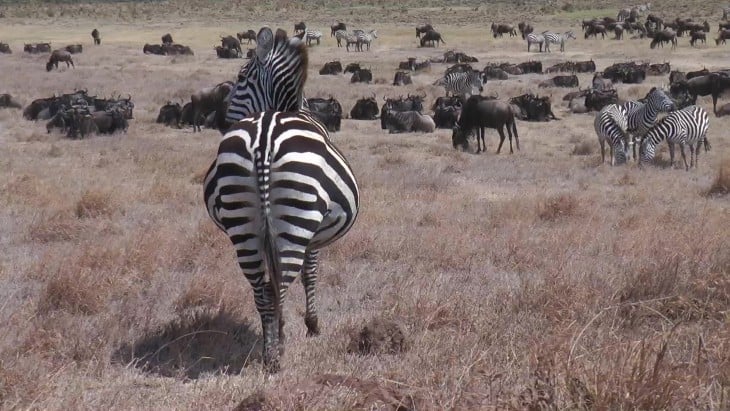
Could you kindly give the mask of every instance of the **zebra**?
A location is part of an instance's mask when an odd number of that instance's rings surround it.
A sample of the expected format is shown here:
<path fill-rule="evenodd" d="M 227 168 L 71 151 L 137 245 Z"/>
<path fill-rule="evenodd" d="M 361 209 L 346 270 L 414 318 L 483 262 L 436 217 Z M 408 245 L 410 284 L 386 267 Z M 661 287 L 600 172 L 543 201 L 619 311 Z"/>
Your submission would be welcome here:
<path fill-rule="evenodd" d="M 221 139 L 216 158 L 205 175 L 203 193 L 207 212 L 216 225 L 228 235 L 236 251 L 238 264 L 252 287 L 256 306 L 261 318 L 264 339 L 263 350 L 264 366 L 269 373 L 278 372 L 284 340 L 282 306 L 289 286 L 301 272 L 306 298 L 305 325 L 309 336 L 318 335 L 319 329 L 315 302 L 318 250 L 332 243 L 347 233 L 357 218 L 359 203 L 359 190 L 352 170 L 344 157 L 332 143 L 325 127 L 309 113 L 299 110 L 307 69 L 307 49 L 298 37 L 288 39 L 284 30 L 278 30 L 275 36 L 267 26 L 258 33 L 255 55 L 239 75 L 239 82 L 227 117 L 238 120 Z"/>
<path fill-rule="evenodd" d="M 628 101 L 623 104 L 624 109 L 626 110 L 628 123 L 628 130 L 631 135 L 631 139 L 627 141 L 627 145 L 631 145 L 634 159 L 638 159 L 636 155 L 636 145 L 641 143 L 643 137 L 655 123 L 660 112 L 669 112 L 675 110 L 676 106 L 674 102 L 665 92 L 653 86 L 645 98 L 645 102 L 641 103 L 636 101 Z"/>
<path fill-rule="evenodd" d="M 335 37 L 337 42 L 337 46 L 341 48 L 341 44 L 342 40 L 348 41 L 347 40 L 348 34 L 346 30 L 336 30 L 334 34 Z"/>
<path fill-rule="evenodd" d="M 359 41 L 357 35 L 353 34 L 347 34 L 346 41 L 346 49 L 349 53 L 349 47 L 352 46 L 355 48 L 355 51 L 358 51 Z"/>
<path fill-rule="evenodd" d="M 545 37 L 541 34 L 529 33 L 526 37 L 527 40 L 528 52 L 530 51 L 530 46 L 533 44 L 539 44 L 539 51 L 542 52 L 543 46 L 545 42 Z"/>
<path fill-rule="evenodd" d="M 686 171 L 691 167 L 698 167 L 698 157 L 700 149 L 700 143 L 706 141 L 706 136 L 709 126 L 708 112 L 701 106 L 690 106 L 670 113 L 649 130 L 641 144 L 640 151 L 640 166 L 654 159 L 656 147 L 662 140 L 666 139 L 669 146 L 671 166 L 674 166 L 674 145 L 679 144 Z M 690 165 L 687 164 L 684 148 L 685 144 L 689 145 L 690 151 Z"/>
<path fill-rule="evenodd" d="M 311 46 L 312 41 L 316 39 L 318 45 L 320 44 L 320 40 L 323 35 L 321 31 L 317 30 L 313 30 L 307 29 L 306 32 L 305 36 L 306 44 Z"/>
<path fill-rule="evenodd" d="M 577 39 L 572 31 L 567 31 L 561 34 L 547 31 L 542 33 L 544 37 L 545 41 L 545 52 L 551 52 L 550 48 L 550 44 L 560 44 L 560 51 L 563 52 L 565 51 L 565 42 L 569 39 Z"/>
<path fill-rule="evenodd" d="M 370 46 L 373 40 L 377 38 L 377 30 L 371 30 L 367 33 L 361 31 L 356 34 L 358 42 L 357 45 L 358 51 L 363 51 L 362 46 L 363 44 L 367 45 L 367 50 L 370 51 Z"/>
<path fill-rule="evenodd" d="M 447 96 L 451 93 L 458 95 L 475 94 L 480 94 L 483 90 L 483 81 L 481 75 L 478 71 L 472 71 L 465 72 L 455 72 L 447 74 L 443 78 L 436 81 L 433 85 L 440 86 L 444 86 Z"/>
<path fill-rule="evenodd" d="M 612 165 L 625 163 L 627 151 L 626 140 L 627 119 L 625 107 L 617 104 L 611 104 L 604 107 L 596 116 L 594 120 L 594 127 L 601 147 L 602 165 L 605 161 L 605 151 L 604 144 L 608 139 Z"/>

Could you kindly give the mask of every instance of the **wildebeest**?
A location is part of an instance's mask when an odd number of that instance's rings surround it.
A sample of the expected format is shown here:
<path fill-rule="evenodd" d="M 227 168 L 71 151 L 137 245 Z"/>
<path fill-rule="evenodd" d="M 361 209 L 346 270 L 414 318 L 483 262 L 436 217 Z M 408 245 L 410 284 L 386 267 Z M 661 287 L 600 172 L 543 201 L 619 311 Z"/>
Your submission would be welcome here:
<path fill-rule="evenodd" d="M 252 41 L 256 41 L 256 32 L 253 30 L 249 29 L 249 30 L 237 33 L 237 37 L 239 41 L 247 40 L 247 44 L 251 44 Z"/>
<path fill-rule="evenodd" d="M 71 113 L 70 119 L 68 127 L 67 137 L 74 139 L 79 137 L 83 138 L 89 135 L 100 133 L 98 126 L 92 113 L 85 109 L 73 109 Z M 117 119 L 117 126 L 126 131 L 127 126 L 126 121 Z"/>
<path fill-rule="evenodd" d="M 559 75 L 539 83 L 538 87 L 579 87 L 578 77 L 575 75 Z"/>
<path fill-rule="evenodd" d="M 71 55 L 68 51 L 59 49 L 60 50 L 54 50 L 51 55 L 46 65 L 46 70 L 51 71 L 55 67 L 57 70 L 59 62 L 66 62 L 67 67 L 75 67 Z"/>
<path fill-rule="evenodd" d="M 183 45 L 179 44 L 162 44 L 163 53 L 166 55 L 194 55 L 192 49 L 188 46 Z"/>
<path fill-rule="evenodd" d="M 664 43 L 671 43 L 672 49 L 676 49 L 677 43 L 677 36 L 676 32 L 670 29 L 665 29 L 655 33 L 652 40 L 650 44 L 650 48 L 653 49 L 658 45 L 661 45 L 663 48 Z"/>
<path fill-rule="evenodd" d="M 607 30 L 605 26 L 601 24 L 595 24 L 587 27 L 584 35 L 585 39 L 587 39 L 591 36 L 595 37 L 596 39 L 598 34 L 601 34 L 603 40 L 607 34 Z"/>
<path fill-rule="evenodd" d="M 596 111 L 600 111 L 604 107 L 609 104 L 614 104 L 618 103 L 618 92 L 614 89 L 605 89 L 603 90 L 589 90 L 585 97 L 585 106 L 587 110 Z"/>
<path fill-rule="evenodd" d="M 431 44 L 431 46 L 438 46 L 440 42 L 446 44 L 441 35 L 441 34 L 433 30 L 430 30 L 421 36 L 420 43 L 421 47 L 425 47 L 427 42 Z"/>
<path fill-rule="evenodd" d="M 146 54 L 164 55 L 165 53 L 162 45 L 152 44 L 145 44 L 143 47 L 143 53 Z"/>
<path fill-rule="evenodd" d="M 241 44 L 239 40 L 235 37 L 228 35 L 230 36 L 221 36 L 221 46 L 232 50 L 235 50 L 240 54 L 238 55 L 242 54 Z"/>
<path fill-rule="evenodd" d="M 92 38 L 95 45 L 100 45 L 101 42 L 100 33 L 98 30 L 99 29 L 94 28 L 91 33 Z"/>
<path fill-rule="evenodd" d="M 612 79 L 604 78 L 603 73 L 596 73 L 593 78 L 591 86 L 592 90 L 604 91 L 614 89 Z"/>
<path fill-rule="evenodd" d="M 191 95 L 191 99 L 193 115 L 193 131 L 202 131 L 198 119 L 202 116 L 204 117 L 213 112 L 221 113 L 222 118 L 226 110 L 226 100 L 234 86 L 232 82 L 222 82 L 215 86 L 202 89 Z"/>
<path fill-rule="evenodd" d="M 696 77 L 689 79 L 685 82 L 682 81 L 672 84 L 670 90 L 685 87 L 692 96 L 704 96 L 711 95 L 713 102 L 713 112 L 717 112 L 717 99 L 723 95 L 730 91 L 730 77 L 724 73 L 713 72 L 703 76 Z"/>
<path fill-rule="evenodd" d="M 170 33 L 167 33 L 161 37 L 161 41 L 163 45 L 170 44 L 171 44 L 174 42 L 172 37 Z"/>
<path fill-rule="evenodd" d="M 319 74 L 322 75 L 335 75 L 339 74 L 343 72 L 343 68 L 341 62 L 337 61 L 331 61 L 333 62 L 328 62 L 324 64 L 324 66 L 320 69 Z"/>
<path fill-rule="evenodd" d="M 697 71 L 693 71 L 687 72 L 685 77 L 687 81 L 693 78 L 703 76 L 711 73 L 710 72 L 709 70 L 705 68 L 702 69 Z"/>
<path fill-rule="evenodd" d="M 451 50 L 446 50 L 448 51 L 444 52 L 442 63 L 474 63 L 479 61 L 476 57 L 470 56 L 463 52 Z"/>
<path fill-rule="evenodd" d="M 344 72 L 345 73 L 354 73 L 362 69 L 359 63 L 350 63 L 345 67 Z"/>
<path fill-rule="evenodd" d="M 538 73 L 536 74 L 542 73 L 543 66 L 541 61 L 529 61 L 525 62 L 519 63 L 515 66 L 524 74 L 533 73 Z"/>
<path fill-rule="evenodd" d="M 350 81 L 352 83 L 361 82 L 368 83 L 372 82 L 372 73 L 370 69 L 362 69 L 361 67 L 361 69 L 353 73 L 353 74 Z"/>
<path fill-rule="evenodd" d="M 395 74 L 393 84 L 395 86 L 401 86 L 409 84 L 412 84 L 412 80 L 409 72 L 401 71 L 397 71 Z"/>
<path fill-rule="evenodd" d="M 513 131 L 517 150 L 519 150 L 519 140 L 515 122 L 514 114 L 509 104 L 503 101 L 497 100 L 487 99 L 481 96 L 475 95 L 468 98 L 462 108 L 462 112 L 452 133 L 452 143 L 454 148 L 461 146 L 464 150 L 468 149 L 468 136 L 475 132 L 477 133 L 477 154 L 486 150 L 486 145 L 484 141 L 484 128 L 496 128 L 500 136 L 500 142 L 497 151 L 498 155 L 500 151 L 505 138 L 504 131 L 504 127 L 506 124 L 510 142 L 510 153 L 513 153 L 512 144 L 512 139 Z"/>
<path fill-rule="evenodd" d="M 9 44 L 1 42 L 0 43 L 0 53 L 7 54 L 11 54 L 12 52 L 11 48 L 10 48 Z"/>
<path fill-rule="evenodd" d="M 718 109 L 715 112 L 716 117 L 721 117 L 725 116 L 730 115 L 730 103 L 727 103 L 723 105 Z"/>
<path fill-rule="evenodd" d="M 390 134 L 406 132 L 417 132 L 432 133 L 436 127 L 433 119 L 428 115 L 420 113 L 416 111 L 394 111 L 386 104 L 381 114 L 381 120 L 383 128 L 388 129 Z"/>
<path fill-rule="evenodd" d="M 15 99 L 9 94 L 0 94 L 0 108 L 15 108 L 19 109 L 23 106 Z"/>
<path fill-rule="evenodd" d="M 522 39 L 524 40 L 526 36 L 527 35 L 533 32 L 534 30 L 533 26 L 523 21 L 518 24 L 518 28 L 521 34 Z"/>
<path fill-rule="evenodd" d="M 491 64 L 489 64 L 483 69 L 482 74 L 486 79 L 493 80 L 508 80 L 508 75 L 503 69 Z"/>
<path fill-rule="evenodd" d="M 685 80 L 687 80 L 686 75 L 686 73 L 676 70 L 674 70 L 670 72 L 669 79 L 670 84 L 680 81 Z"/>
<path fill-rule="evenodd" d="M 671 72 L 671 67 L 669 62 L 664 62 L 666 63 L 662 63 L 650 64 L 645 70 L 647 75 L 658 76 L 667 74 Z"/>
<path fill-rule="evenodd" d="M 422 25 L 416 27 L 416 37 L 420 39 L 421 34 L 424 34 L 430 31 L 433 31 L 434 29 L 432 25 L 427 23 L 427 24 Z"/>
<path fill-rule="evenodd" d="M 629 62 L 625 63 L 616 63 L 604 69 L 603 74 L 604 78 L 608 78 L 615 83 L 619 81 L 628 84 L 637 84 L 643 82 L 646 77 L 646 69 L 649 64 L 638 64 L 634 62 Z"/>
<path fill-rule="evenodd" d="M 240 56 L 239 52 L 237 50 L 224 47 L 220 46 L 214 46 L 214 50 L 216 51 L 216 55 L 220 58 L 228 59 L 239 58 Z"/>
<path fill-rule="evenodd" d="M 378 104 L 374 97 L 367 98 L 362 98 L 357 101 L 351 110 L 350 115 L 350 119 L 365 120 L 372 120 L 376 119 L 379 112 Z"/>
<path fill-rule="evenodd" d="M 110 134 L 120 130 L 126 132 L 128 127 L 128 123 L 121 111 L 116 109 L 113 109 L 108 111 L 96 111 L 91 114 L 100 134 Z"/>
<path fill-rule="evenodd" d="M 307 105 L 307 109 L 321 122 L 322 122 L 329 131 L 334 132 L 340 131 L 342 114 L 342 106 L 337 100 L 332 97 L 328 99 L 320 98 L 310 98 L 306 99 Z"/>
<path fill-rule="evenodd" d="M 341 22 L 337 22 L 336 24 L 331 25 L 331 37 L 334 36 L 337 31 L 340 30 L 347 31 L 346 24 Z"/>
<path fill-rule="evenodd" d="M 30 53 L 33 54 L 49 52 L 51 51 L 51 44 L 49 43 L 42 43 L 30 44 L 26 43 L 25 45 L 24 43 L 24 52 Z"/>
<path fill-rule="evenodd" d="M 182 106 L 178 103 L 169 102 L 160 108 L 156 123 L 161 124 L 168 126 L 179 127 L 181 119 L 182 113 Z"/>
<path fill-rule="evenodd" d="M 491 28 L 494 38 L 499 37 L 503 37 L 503 34 L 508 33 L 512 37 L 517 35 L 514 26 L 510 24 L 498 24 L 492 23 Z"/>
<path fill-rule="evenodd" d="M 730 39 L 730 29 L 724 29 L 718 33 L 718 37 L 715 39 L 716 45 L 719 45 L 720 43 L 725 44 L 727 39 Z"/>
<path fill-rule="evenodd" d="M 551 101 L 549 96 L 540 97 L 531 93 L 527 93 L 510 99 L 509 104 L 519 108 L 519 116 L 520 119 L 528 121 L 540 121 L 559 120 L 552 111 L 551 106 Z"/>
<path fill-rule="evenodd" d="M 305 32 L 306 30 L 306 25 L 303 21 L 299 21 L 301 22 L 295 24 L 294 27 L 294 33 L 297 34 L 295 33 Z"/>
<path fill-rule="evenodd" d="M 690 45 L 694 47 L 696 43 L 699 39 L 703 44 L 706 44 L 706 33 L 701 31 L 694 31 L 690 33 Z"/>
<path fill-rule="evenodd" d="M 74 54 L 82 53 L 83 49 L 83 46 L 80 44 L 74 44 L 70 45 L 66 45 L 64 49 L 69 52 L 69 53 Z"/>

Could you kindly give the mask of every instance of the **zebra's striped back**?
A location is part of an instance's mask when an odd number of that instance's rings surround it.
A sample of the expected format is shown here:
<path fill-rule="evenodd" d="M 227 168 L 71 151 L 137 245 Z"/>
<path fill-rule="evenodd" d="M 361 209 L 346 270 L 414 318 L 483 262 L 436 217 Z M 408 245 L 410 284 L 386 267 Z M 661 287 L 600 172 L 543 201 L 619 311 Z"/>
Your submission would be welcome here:
<path fill-rule="evenodd" d="M 341 45 L 342 40 L 344 40 L 346 41 L 348 35 L 347 31 L 343 30 L 337 30 L 334 35 L 336 39 L 339 48 Z"/>
<path fill-rule="evenodd" d="M 368 51 L 373 40 L 377 38 L 377 30 L 371 30 L 368 32 L 360 31 L 355 33 L 360 51 L 362 51 L 362 46 L 363 44 L 367 45 L 367 49 Z"/>
<path fill-rule="evenodd" d="M 670 113 L 656 124 L 647 133 L 641 144 L 641 163 L 646 163 L 654 158 L 657 145 L 666 139 L 670 146 L 670 151 L 673 158 L 673 144 L 679 144 L 683 146 L 686 144 L 690 146 L 691 154 L 695 154 L 695 146 L 697 154 L 699 153 L 699 144 L 705 141 L 707 132 L 709 128 L 709 117 L 707 112 L 703 107 L 697 106 L 690 106 Z M 683 158 L 685 152 L 682 150 Z M 685 166 L 687 166 L 686 158 L 685 160 Z"/>
<path fill-rule="evenodd" d="M 285 31 L 278 29 L 275 36 L 269 28 L 265 27 L 258 33 L 256 52 L 254 57 L 239 72 L 237 85 L 232 92 L 226 118 L 228 122 L 232 123 L 254 113 L 268 110 L 285 111 L 294 111 L 300 109 L 304 82 L 306 82 L 306 70 L 308 59 L 304 43 L 296 37 L 288 39 Z"/>
<path fill-rule="evenodd" d="M 448 74 L 434 84 L 436 85 L 440 85 L 444 87 L 447 94 L 452 93 L 456 95 L 462 95 L 471 94 L 469 95 L 480 94 L 483 90 L 483 82 L 480 73 L 476 71 L 470 71 L 466 72 L 456 72 Z"/>
<path fill-rule="evenodd" d="M 622 105 L 614 104 L 609 104 L 602 109 L 596 116 L 594 120 L 594 128 L 598 138 L 601 148 L 602 160 L 605 161 L 604 146 L 605 142 L 608 141 L 611 153 L 611 165 L 616 163 L 621 164 L 626 162 L 627 149 L 628 140 L 626 135 L 627 125 L 627 118 L 626 111 Z"/>
<path fill-rule="evenodd" d="M 311 40 L 316 40 L 319 45 L 320 40 L 323 35 L 321 31 L 317 30 L 313 30 L 307 29 L 305 35 L 305 39 L 307 43 L 307 44 L 311 44 Z"/>
<path fill-rule="evenodd" d="M 540 48 L 540 51 L 542 51 L 543 44 L 545 43 L 545 38 L 542 34 L 530 33 L 526 35 L 526 38 L 528 46 L 528 51 L 530 50 L 530 46 L 533 44 L 539 44 Z"/>

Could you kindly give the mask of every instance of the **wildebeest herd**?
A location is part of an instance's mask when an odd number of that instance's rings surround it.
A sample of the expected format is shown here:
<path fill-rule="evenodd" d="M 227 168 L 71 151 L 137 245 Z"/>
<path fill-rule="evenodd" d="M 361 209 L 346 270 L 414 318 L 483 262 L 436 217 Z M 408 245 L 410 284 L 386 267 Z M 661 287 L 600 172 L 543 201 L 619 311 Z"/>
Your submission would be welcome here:
<path fill-rule="evenodd" d="M 499 151 L 505 138 L 503 127 L 507 127 L 512 152 L 512 134 L 519 150 L 516 120 L 529 121 L 560 120 L 553 112 L 551 97 L 531 92 L 501 100 L 496 96 L 481 96 L 487 81 L 499 81 L 526 74 L 554 74 L 538 83 L 538 88 L 578 88 L 562 97 L 571 113 L 602 112 L 622 103 L 613 84 L 618 83 L 635 84 L 643 82 L 647 76 L 669 75 L 669 88 L 664 91 L 676 110 L 695 105 L 697 96 L 712 96 L 714 113 L 718 116 L 730 113 L 730 104 L 717 108 L 717 100 L 730 86 L 730 70 L 685 72 L 671 71 L 670 63 L 629 62 L 615 63 L 598 72 L 594 61 L 564 61 L 543 69 L 541 61 L 511 62 L 489 62 L 480 70 L 471 67 L 478 59 L 456 50 L 447 50 L 441 58 L 419 59 L 413 56 L 399 63 L 393 78 L 393 86 L 413 85 L 413 75 L 432 70 L 433 64 L 450 64 L 435 85 L 443 86 L 448 97 L 438 97 L 431 107 L 433 115 L 424 114 L 425 95 L 385 97 L 381 106 L 375 96 L 360 98 L 349 111 L 334 97 L 305 99 L 302 106 L 311 112 L 332 132 L 340 131 L 342 117 L 357 120 L 381 120 L 381 127 L 390 133 L 413 132 L 432 132 L 438 128 L 453 129 L 453 147 L 468 147 L 468 137 L 477 133 L 477 153 L 484 150 L 484 127 L 496 128 L 500 136 Z M 84 137 L 93 133 L 107 133 L 126 129 L 133 105 L 130 99 L 113 100 L 97 99 L 79 91 L 58 97 L 34 100 L 24 113 L 25 118 L 49 120 L 48 131 L 58 128 L 71 138 Z M 620 40 L 625 32 L 636 38 L 651 38 L 650 49 L 669 43 L 675 48 L 678 38 L 689 34 L 691 47 L 705 41 L 710 28 L 708 21 L 697 23 L 686 17 L 666 21 L 650 13 L 642 24 L 638 19 L 651 8 L 645 5 L 620 10 L 617 17 L 593 18 L 580 22 L 586 39 L 613 32 L 615 39 Z M 190 101 L 169 102 L 160 108 L 156 123 L 178 128 L 191 126 L 194 132 L 203 127 L 220 129 L 234 83 L 227 81 L 191 94 Z M 561 32 L 536 31 L 532 24 L 524 21 L 516 25 L 493 22 L 490 27 L 493 38 L 521 36 L 529 46 L 536 45 L 537 50 L 550 52 L 550 44 L 557 44 L 564 52 L 566 41 L 576 38 L 572 31 Z M 53 49 L 49 42 L 24 45 L 26 53 L 51 53 L 45 67 L 49 71 L 63 63 L 68 67 L 75 67 L 72 55 L 84 51 L 81 43 Z M 220 44 L 213 47 L 218 58 L 254 58 L 252 49 L 244 56 L 241 42 L 257 42 L 255 30 L 247 29 L 232 35 L 220 36 Z M 348 33 L 346 23 L 338 22 L 330 27 L 338 46 L 354 46 L 357 51 L 367 51 L 377 36 L 376 30 L 354 30 Z M 336 60 L 325 63 L 319 71 L 319 75 L 351 74 L 350 82 L 372 83 L 373 71 L 357 63 L 343 64 Z M 194 55 L 191 48 L 174 42 L 171 33 L 161 36 L 161 44 L 144 44 L 142 53 L 164 55 Z M 416 36 L 421 47 L 439 46 L 445 39 L 430 23 L 416 26 Z M 295 25 L 293 33 L 308 45 L 319 44 L 323 33 L 308 28 L 303 21 Z M 646 105 L 645 99 L 623 103 L 625 110 L 614 110 L 609 118 L 615 118 L 616 113 L 624 113 L 629 118 L 624 135 L 632 134 L 633 112 Z M 722 21 L 719 26 L 717 46 L 730 37 L 730 22 Z M 577 73 L 595 73 L 590 86 L 580 87 Z M 0 107 L 18 107 L 19 103 L 9 95 L 0 95 Z M 94 45 L 101 45 L 101 33 L 95 28 L 91 33 Z M 625 137 L 621 151 L 637 145 L 632 138 Z M 0 42 L 0 53 L 12 53 L 9 44 Z"/>

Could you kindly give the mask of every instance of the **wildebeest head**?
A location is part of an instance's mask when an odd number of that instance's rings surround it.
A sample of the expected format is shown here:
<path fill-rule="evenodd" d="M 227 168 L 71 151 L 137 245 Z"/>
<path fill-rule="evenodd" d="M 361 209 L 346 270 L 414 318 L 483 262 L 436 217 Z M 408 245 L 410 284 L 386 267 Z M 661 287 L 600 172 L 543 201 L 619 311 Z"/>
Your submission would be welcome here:
<path fill-rule="evenodd" d="M 347 73 L 354 73 L 360 70 L 361 68 L 360 64 L 358 63 L 349 63 L 345 68 L 344 72 Z"/>
<path fill-rule="evenodd" d="M 182 111 L 182 106 L 178 103 L 169 102 L 160 108 L 156 123 L 163 124 L 167 126 L 177 126 L 180 122 Z"/>
<path fill-rule="evenodd" d="M 307 74 L 308 57 L 305 44 L 298 38 L 288 38 L 286 32 L 280 29 L 274 34 L 269 27 L 263 27 L 257 35 L 257 44 L 253 58 L 242 68 L 238 75 L 238 80 L 234 93 L 239 96 L 263 93 L 265 98 L 247 99 L 245 106 L 231 104 L 227 112 L 226 120 L 230 122 L 238 121 L 249 114 L 268 110 L 285 111 L 298 111 L 302 105 L 303 90 Z M 287 87 L 281 87 L 277 84 L 285 77 Z"/>
<path fill-rule="evenodd" d="M 161 37 L 162 44 L 171 44 L 173 43 L 173 39 L 170 33 L 167 33 Z"/>
<path fill-rule="evenodd" d="M 374 96 L 373 97 L 365 98 L 359 99 L 353 107 L 349 116 L 353 119 L 371 120 L 376 118 L 379 111 L 378 104 Z"/>
<path fill-rule="evenodd" d="M 12 50 L 10 48 L 9 44 L 1 42 L 0 43 L 0 53 L 9 54 L 13 53 L 12 52 Z"/>
<path fill-rule="evenodd" d="M 394 78 L 393 85 L 395 86 L 399 86 L 410 84 L 412 84 L 411 75 L 407 72 L 401 71 L 397 71 Z"/>
<path fill-rule="evenodd" d="M 361 69 L 352 74 L 351 83 L 362 82 L 366 83 L 370 83 L 372 80 L 372 73 L 370 69 Z"/>

